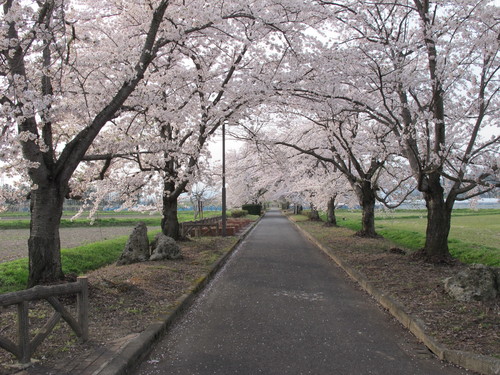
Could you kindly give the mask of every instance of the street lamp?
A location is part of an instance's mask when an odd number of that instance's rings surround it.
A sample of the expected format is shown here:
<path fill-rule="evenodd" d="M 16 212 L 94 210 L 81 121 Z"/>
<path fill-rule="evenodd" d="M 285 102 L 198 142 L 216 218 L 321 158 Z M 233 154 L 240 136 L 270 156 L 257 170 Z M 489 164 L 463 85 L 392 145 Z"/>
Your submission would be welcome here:
<path fill-rule="evenodd" d="M 226 235 L 227 218 L 226 211 L 226 195 L 225 168 L 225 126 L 227 122 L 225 119 L 222 125 L 222 237 L 225 237 Z"/>

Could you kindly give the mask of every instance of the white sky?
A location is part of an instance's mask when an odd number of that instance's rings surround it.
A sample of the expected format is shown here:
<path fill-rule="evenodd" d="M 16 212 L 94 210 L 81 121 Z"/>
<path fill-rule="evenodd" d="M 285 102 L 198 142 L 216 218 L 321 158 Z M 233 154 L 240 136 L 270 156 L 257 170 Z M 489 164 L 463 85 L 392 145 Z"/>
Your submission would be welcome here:
<path fill-rule="evenodd" d="M 215 162 L 219 161 L 220 163 L 222 160 L 222 135 L 218 135 L 213 138 L 213 140 L 208 143 L 208 147 L 210 152 L 212 156 L 211 161 Z M 243 142 L 231 138 L 226 135 L 226 156 L 228 151 L 233 150 L 237 150 L 242 147 Z"/>

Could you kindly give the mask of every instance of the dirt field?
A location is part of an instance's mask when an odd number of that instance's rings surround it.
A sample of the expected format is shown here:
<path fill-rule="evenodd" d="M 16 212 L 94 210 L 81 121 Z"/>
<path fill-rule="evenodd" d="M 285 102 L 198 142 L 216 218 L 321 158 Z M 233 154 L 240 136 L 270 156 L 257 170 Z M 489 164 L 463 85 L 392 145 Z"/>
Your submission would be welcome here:
<path fill-rule="evenodd" d="M 124 227 L 105 227 L 101 228 L 97 227 L 63 228 L 60 230 L 61 248 L 70 248 L 86 244 L 109 239 L 125 235 L 129 235 L 132 231 L 133 227 L 126 226 Z M 27 244 L 29 233 L 28 229 L 5 229 L 0 231 L 0 263 L 28 256 L 28 249 Z M 159 227 L 149 227 L 148 230 L 154 230 L 159 229 Z"/>

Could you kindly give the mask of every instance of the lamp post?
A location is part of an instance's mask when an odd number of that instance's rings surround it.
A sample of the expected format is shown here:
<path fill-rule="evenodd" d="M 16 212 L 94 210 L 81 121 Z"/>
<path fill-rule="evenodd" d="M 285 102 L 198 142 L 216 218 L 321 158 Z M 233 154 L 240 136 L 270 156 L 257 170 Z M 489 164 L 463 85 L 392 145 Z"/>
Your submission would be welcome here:
<path fill-rule="evenodd" d="M 227 122 L 225 119 L 222 125 L 222 237 L 225 237 L 226 235 L 227 218 L 226 211 L 226 195 L 225 168 L 225 126 Z"/>

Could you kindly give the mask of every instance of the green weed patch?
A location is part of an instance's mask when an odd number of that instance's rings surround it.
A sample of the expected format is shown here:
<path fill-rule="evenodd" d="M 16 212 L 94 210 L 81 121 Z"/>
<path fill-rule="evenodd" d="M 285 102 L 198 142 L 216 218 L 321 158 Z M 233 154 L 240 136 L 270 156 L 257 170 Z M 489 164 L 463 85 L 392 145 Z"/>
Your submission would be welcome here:
<path fill-rule="evenodd" d="M 0 293 L 4 293 L 9 292 L 25 289 L 27 284 L 29 273 L 29 267 L 28 258 L 24 258 L 4 263 L 0 263 Z"/>
<path fill-rule="evenodd" d="M 63 272 L 66 274 L 70 273 L 78 275 L 82 275 L 89 271 L 94 270 L 115 262 L 121 254 L 129 236 L 122 236 L 116 238 L 68 249 L 61 249 L 61 257 Z M 0 263 L 0 293 L 15 291 L 24 289 L 27 285 L 29 265 L 27 258 L 17 260 L 3 263 Z M 159 231 L 149 231 L 148 236 L 151 240 Z"/>
<path fill-rule="evenodd" d="M 500 238 L 500 210 L 496 209 L 473 210 L 467 209 L 453 210 L 452 225 L 449 238 L 449 247 L 451 255 L 466 263 L 479 263 L 492 266 L 500 266 L 500 249 L 498 245 Z M 426 220 L 426 210 L 395 210 L 376 212 L 375 225 L 377 233 L 390 240 L 398 246 L 414 251 L 423 247 L 425 243 Z M 361 230 L 361 210 L 337 210 L 337 221 L 340 226 L 356 231 Z M 326 215 L 322 213 L 321 218 L 326 221 Z"/>

